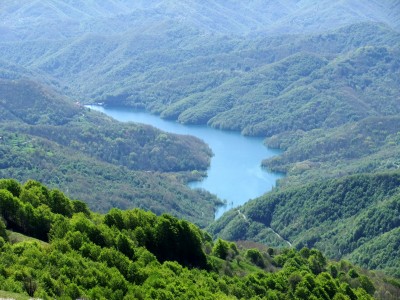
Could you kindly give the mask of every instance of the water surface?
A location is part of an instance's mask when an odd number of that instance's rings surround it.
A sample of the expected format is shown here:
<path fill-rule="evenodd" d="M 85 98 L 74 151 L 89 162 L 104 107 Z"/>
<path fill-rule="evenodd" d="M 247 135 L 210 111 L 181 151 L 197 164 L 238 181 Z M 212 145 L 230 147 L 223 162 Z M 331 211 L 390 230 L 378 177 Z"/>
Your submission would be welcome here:
<path fill-rule="evenodd" d="M 190 188 L 203 188 L 216 195 L 221 199 L 226 201 L 227 205 L 218 209 L 215 216 L 217 218 L 221 216 L 225 211 L 243 204 L 249 200 L 258 197 L 272 189 L 275 184 L 277 179 L 283 177 L 280 174 L 268 172 L 260 166 L 262 160 L 278 154 L 280 152 L 264 147 L 262 138 L 250 137 L 246 137 L 237 132 L 226 131 L 214 129 L 206 126 L 200 126 L 184 125 L 177 122 L 162 119 L 158 116 L 142 111 L 136 111 L 126 108 L 107 108 L 100 106 L 88 106 L 91 108 L 102 112 L 120 121 L 125 122 L 131 121 L 151 125 L 165 131 L 173 133 L 192 135 L 204 140 L 212 150 L 214 154 L 212 158 L 210 167 L 207 171 L 207 176 L 204 180 L 190 183 Z"/>

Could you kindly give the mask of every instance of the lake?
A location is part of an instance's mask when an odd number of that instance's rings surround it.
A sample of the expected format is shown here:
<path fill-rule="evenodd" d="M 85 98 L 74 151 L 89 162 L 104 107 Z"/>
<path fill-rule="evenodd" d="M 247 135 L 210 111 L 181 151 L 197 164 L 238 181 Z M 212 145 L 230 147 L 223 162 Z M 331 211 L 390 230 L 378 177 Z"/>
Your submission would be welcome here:
<path fill-rule="evenodd" d="M 261 161 L 266 158 L 279 154 L 278 150 L 269 149 L 263 145 L 263 139 L 254 137 L 246 137 L 237 132 L 219 130 L 204 126 L 200 126 L 184 125 L 177 122 L 162 119 L 158 116 L 142 111 L 135 111 L 125 108 L 107 108 L 100 106 L 87 106 L 90 108 L 104 113 L 119 121 L 126 122 L 134 122 L 148 124 L 167 132 L 196 136 L 206 142 L 212 150 L 214 154 L 211 160 L 211 164 L 207 172 L 208 176 L 201 181 L 193 182 L 188 185 L 192 188 L 202 188 L 216 195 L 221 199 L 226 201 L 227 205 L 219 208 L 216 213 L 215 218 L 220 217 L 225 211 L 243 204 L 249 200 L 260 196 L 273 188 L 277 179 L 281 178 L 282 174 L 272 173 L 267 171 L 261 167 Z"/>

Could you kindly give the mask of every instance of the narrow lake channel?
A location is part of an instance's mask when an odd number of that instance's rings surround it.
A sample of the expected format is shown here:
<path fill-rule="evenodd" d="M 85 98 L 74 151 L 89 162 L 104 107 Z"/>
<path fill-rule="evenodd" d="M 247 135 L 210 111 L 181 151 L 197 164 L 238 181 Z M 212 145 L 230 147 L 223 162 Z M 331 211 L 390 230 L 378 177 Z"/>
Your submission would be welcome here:
<path fill-rule="evenodd" d="M 279 154 L 280 151 L 269 149 L 263 145 L 263 139 L 254 137 L 246 137 L 237 132 L 226 131 L 214 129 L 206 126 L 200 126 L 184 125 L 177 122 L 162 119 L 158 116 L 142 111 L 135 111 L 125 108 L 108 108 L 93 105 L 88 107 L 106 114 L 119 121 L 126 122 L 134 122 L 148 124 L 167 132 L 196 136 L 206 142 L 212 150 L 214 154 L 212 158 L 210 167 L 207 171 L 207 176 L 204 180 L 190 183 L 190 188 L 202 188 L 216 195 L 221 199 L 226 201 L 227 205 L 219 208 L 214 218 L 219 218 L 225 211 L 243 204 L 249 200 L 258 197 L 272 189 L 275 184 L 277 179 L 281 178 L 282 174 L 270 173 L 261 167 L 261 161 L 266 158 Z"/>

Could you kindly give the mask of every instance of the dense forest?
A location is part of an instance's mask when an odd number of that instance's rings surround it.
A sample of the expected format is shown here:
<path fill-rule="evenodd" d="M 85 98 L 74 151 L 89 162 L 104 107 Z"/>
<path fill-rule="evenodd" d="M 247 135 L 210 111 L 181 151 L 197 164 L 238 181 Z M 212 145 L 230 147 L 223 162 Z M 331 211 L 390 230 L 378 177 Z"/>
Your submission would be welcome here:
<path fill-rule="evenodd" d="M 390 278 L 366 272 L 345 261 L 328 261 L 318 250 L 305 248 L 298 251 L 293 249 L 279 250 L 271 248 L 244 248 L 223 240 L 212 241 L 211 236 L 194 225 L 166 214 L 158 217 L 152 213 L 137 209 L 123 211 L 115 208 L 102 215 L 90 211 L 84 202 L 69 199 L 57 189 L 50 189 L 36 181 L 30 180 L 22 184 L 12 179 L 0 179 L 0 212 L 2 219 L 0 223 L 0 277 L 1 295 L 23 298 L 23 294 L 44 299 L 196 299 L 372 299 L 373 295 L 387 299 L 394 299 L 400 294 L 400 282 Z"/>
<path fill-rule="evenodd" d="M 270 193 L 226 214 L 209 227 L 210 233 L 217 234 L 223 238 L 230 240 L 252 240 L 275 246 L 288 246 L 288 243 L 299 249 L 305 246 L 318 248 L 329 257 L 337 259 L 344 258 L 370 269 L 380 269 L 395 276 L 400 277 L 400 230 L 400 171 L 384 173 L 355 175 L 338 179 L 323 180 L 314 183 Z"/>
<path fill-rule="evenodd" d="M 20 79 L 16 81 L 0 80 L 0 112 L 2 117 L 0 121 L 0 177 L 14 177 L 22 181 L 32 178 L 60 188 L 73 197 L 85 199 L 93 210 L 105 212 L 113 207 L 124 208 L 140 207 L 160 214 L 167 211 L 177 216 L 183 217 L 204 227 L 213 219 L 215 206 L 222 203 L 208 192 L 190 189 L 184 184 L 189 180 L 201 178 L 208 166 L 212 152 L 200 139 L 189 136 L 181 136 L 162 132 L 152 127 L 138 124 L 121 124 L 96 112 L 91 111 L 80 104 L 59 95 L 47 87 L 34 82 Z"/>
<path fill-rule="evenodd" d="M 0 297 L 32 297 L 66 299 L 168 299 L 172 298 L 245 299 L 399 299 L 400 193 L 400 4 L 397 0 L 317 1 L 280 0 L 276 1 L 123 0 L 87 1 L 47 0 L 23 1 L 0 1 L 0 125 L 0 250 Z M 265 146 L 282 150 L 280 155 L 260 162 L 267 170 L 284 174 L 273 191 L 230 211 L 213 223 L 214 211 L 224 202 L 205 190 L 191 190 L 186 183 L 206 177 L 213 151 L 198 138 L 167 133 L 146 125 L 118 122 L 86 107 L 90 103 L 145 110 L 166 119 L 265 138 Z"/>
<path fill-rule="evenodd" d="M 240 131 L 244 134 L 267 137 L 266 145 L 286 150 L 283 156 L 263 162 L 268 169 L 288 174 L 280 185 L 295 184 L 304 179 L 311 181 L 321 176 L 334 177 L 361 172 L 372 172 L 396 168 L 398 154 L 396 136 L 398 126 L 387 127 L 378 125 L 391 123 L 399 113 L 400 60 L 399 5 L 396 1 L 343 1 L 339 3 L 328 1 L 254 1 L 243 3 L 239 1 L 185 1 L 181 3 L 170 1 L 134 2 L 116 0 L 101 4 L 97 3 L 73 5 L 64 1 L 46 1 L 32 5 L 2 4 L 5 38 L 0 44 L 0 73 L 4 78 L 15 79 L 28 76 L 38 78 L 63 94 L 69 95 L 83 103 L 93 102 L 144 109 L 166 118 L 189 124 L 207 124 L 215 128 Z M 346 151 L 348 146 L 358 149 L 361 143 L 363 152 Z M 41 22 L 32 20 L 32 10 L 39 15 Z M 370 130 L 363 132 L 358 131 L 367 122 Z M 319 142 L 308 148 L 310 140 Z M 18 25 L 13 23 L 14 18 L 20 20 Z"/>

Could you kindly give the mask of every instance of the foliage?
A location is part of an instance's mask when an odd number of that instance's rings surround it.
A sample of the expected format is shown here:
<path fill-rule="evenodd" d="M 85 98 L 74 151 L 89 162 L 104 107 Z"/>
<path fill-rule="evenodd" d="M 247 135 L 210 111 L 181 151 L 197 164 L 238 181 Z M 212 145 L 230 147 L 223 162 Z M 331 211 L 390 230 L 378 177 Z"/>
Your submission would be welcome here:
<path fill-rule="evenodd" d="M 162 171 L 190 171 L 195 169 L 204 170 L 208 167 L 211 153 L 207 146 L 199 140 L 193 137 L 170 134 L 164 133 L 152 127 L 136 124 L 122 124 L 86 109 L 78 103 L 73 104 L 71 99 L 64 98 L 50 90 L 33 82 L 25 81 L 12 81 L 2 80 L 0 83 L 1 107 L 6 115 L 12 115 L 11 121 L 18 120 L 18 124 L 12 124 L 18 126 L 14 131 L 44 138 L 63 146 L 106 162 L 124 166 L 133 170 Z M 175 156 L 179 152 L 180 156 L 179 161 Z M 2 121 L 10 121 L 7 117 Z"/>
<path fill-rule="evenodd" d="M 385 270 L 387 273 L 398 276 L 398 247 L 400 222 L 399 218 L 400 212 L 399 199 L 400 173 L 396 171 L 372 175 L 362 174 L 332 180 L 325 180 L 301 186 L 278 190 L 246 204 L 239 209 L 246 216 L 247 222 L 238 221 L 244 219 L 233 210 L 207 228 L 212 233 L 228 240 L 252 240 L 275 246 L 287 246 L 287 239 L 297 248 L 308 247 L 316 247 L 331 258 L 347 258 L 368 268 Z"/>
<path fill-rule="evenodd" d="M 371 299 L 376 290 L 380 291 L 373 281 L 347 262 L 328 263 L 319 250 L 303 248 L 301 252 L 291 249 L 270 251 L 273 255 L 253 249 L 239 251 L 235 244 L 221 240 L 216 241 L 213 246 L 215 255 L 205 255 L 205 244 L 212 242 L 208 235 L 191 223 L 167 215 L 157 216 L 152 213 L 137 209 L 124 211 L 114 208 L 105 215 L 77 212 L 59 211 L 57 206 L 48 206 L 53 191 L 37 182 L 30 181 L 21 186 L 21 198 L 25 189 L 32 190 L 32 202 L 39 201 L 34 205 L 12 195 L 7 189 L 1 189 L 2 193 L 0 200 L 2 207 L 11 201 L 15 203 L 16 213 L 29 206 L 34 215 L 40 210 L 47 210 L 51 226 L 46 233 L 50 242 L 43 244 L 29 238 L 11 243 L 3 240 L 0 246 L 0 289 L 24 295 L 42 298 L 75 299 L 79 298 L 92 299 L 160 299 L 171 298 L 194 299 L 227 299 L 275 297 L 293 299 L 314 297 L 318 298 L 339 299 L 348 297 L 356 299 Z M 9 225 L 28 233 L 30 229 L 20 226 L 31 218 L 22 214 L 17 215 L 5 210 L 0 212 Z M 263 267 L 275 265 L 275 272 L 267 272 Z M 63 198 L 67 205 L 73 207 L 72 200 Z M 38 232 L 42 225 L 36 224 L 33 233 Z M 231 255 L 221 255 L 220 248 Z M 394 285 L 390 285 L 394 292 L 398 291 Z"/>
<path fill-rule="evenodd" d="M 283 185 L 297 185 L 315 180 L 323 174 L 324 177 L 331 178 L 352 174 L 371 172 L 377 172 L 385 170 L 394 170 L 398 169 L 399 139 L 398 129 L 399 116 L 381 116 L 367 118 L 355 123 L 348 124 L 331 129 L 317 129 L 309 132 L 299 131 L 292 133 L 284 133 L 268 139 L 267 144 L 273 147 L 281 147 L 286 150 L 282 155 L 263 162 L 264 166 L 276 171 L 285 172 L 287 177 L 279 183 Z"/>
<path fill-rule="evenodd" d="M 49 34 L 50 41 L 45 43 L 27 34 L 11 42 L 0 43 L 0 48 L 6 63 L 0 63 L 4 71 L 4 78 L 34 77 L 78 98 L 113 105 L 145 109 L 166 118 L 192 124 L 207 124 L 216 128 L 240 131 L 244 134 L 269 137 L 268 145 L 287 150 L 282 157 L 272 159 L 264 163 L 270 170 L 284 172 L 289 176 L 280 181 L 281 185 L 298 184 L 304 177 L 309 182 L 324 174 L 330 177 L 397 168 L 398 144 L 395 138 L 397 125 L 385 132 L 389 119 L 399 114 L 399 32 L 381 23 L 354 23 L 369 19 L 369 14 L 360 19 L 360 10 L 364 8 L 371 12 L 382 12 L 376 18 L 388 17 L 383 21 L 391 24 L 391 5 L 359 4 L 357 18 L 351 14 L 354 5 L 347 0 L 338 7 L 333 2 L 326 6 L 326 14 L 318 22 L 319 31 L 308 35 L 273 35 L 267 37 L 263 34 L 240 35 L 244 25 L 234 18 L 235 22 L 222 25 L 219 19 L 213 22 L 221 25 L 216 33 L 203 23 L 209 18 L 189 22 L 188 27 L 181 25 L 169 25 L 165 31 L 154 25 L 147 28 L 148 23 L 157 22 L 152 14 L 144 14 L 141 18 L 131 17 L 132 10 L 139 14 L 155 9 L 154 3 L 138 9 L 138 5 L 132 4 L 125 8 L 126 18 L 111 19 L 105 29 L 96 20 L 102 9 L 92 11 L 90 5 L 84 5 L 76 11 L 89 11 L 96 25 L 90 24 L 69 32 L 70 24 L 64 28 L 72 40 L 57 37 L 55 41 L 50 39 L 55 33 L 37 24 L 41 37 Z M 160 142 L 155 144 L 148 141 L 142 148 L 137 146 L 138 133 L 127 128 L 123 129 L 131 138 L 115 133 L 122 131 L 83 124 L 84 129 L 73 126 L 54 133 L 54 127 L 42 124 L 33 131 L 42 137 L 51 137 L 63 146 L 68 146 L 105 161 L 135 169 L 160 171 L 205 170 L 208 164 L 206 152 L 176 157 L 183 142 L 171 138 L 165 139 L 145 127 L 140 128 L 146 136 L 151 136 Z M 342 5 L 349 8 L 349 22 L 337 24 L 329 31 L 322 32 L 321 22 Z M 24 114 L 29 122 L 38 121 L 65 122 L 68 117 L 54 115 L 56 105 L 43 105 L 39 106 L 46 114 L 37 116 L 30 111 Z M 264 19 L 269 10 L 254 2 L 246 4 L 235 1 L 234 6 L 242 7 L 250 19 L 262 11 Z M 169 7 L 178 14 L 190 4 L 173 5 L 169 3 L 156 12 L 161 18 L 168 17 L 161 12 Z M 229 5 L 225 3 L 209 3 L 208 12 L 217 11 Z M 197 13 L 202 4 L 198 3 L 185 16 Z M 294 22 L 285 24 L 286 29 L 303 20 L 303 15 Z M 239 30 L 232 34 L 220 34 L 231 27 Z M 299 10 L 308 15 L 307 4 L 289 13 Z M 268 23 L 269 30 L 277 30 L 282 24 L 274 26 Z M 98 34 L 81 36 L 87 30 Z M 112 12 L 120 12 L 120 6 L 113 7 Z M 364 125 L 368 125 L 369 131 L 361 131 Z M 117 35 L 109 28 L 118 28 Z M 347 19 L 342 11 L 340 19 Z M 81 120 L 90 116 L 85 112 Z M 191 141 L 190 146 L 199 147 Z M 52 13 L 49 22 L 54 22 Z M 70 114 L 72 109 L 63 109 Z"/>
<path fill-rule="evenodd" d="M 206 193 L 190 190 L 182 184 L 192 170 L 206 170 L 212 152 L 197 139 L 166 134 L 146 126 L 130 124 L 122 125 L 100 116 L 26 78 L 44 82 L 58 91 L 84 101 L 141 108 L 184 123 L 207 124 L 216 128 L 240 131 L 244 134 L 268 137 L 267 145 L 285 150 L 283 155 L 263 163 L 271 170 L 285 172 L 288 176 L 279 183 L 280 189 L 243 207 L 246 220 L 232 211 L 210 228 L 232 239 L 248 238 L 279 246 L 315 246 L 331 257 L 346 257 L 365 266 L 382 269 L 398 277 L 397 263 L 399 202 L 397 173 L 365 175 L 320 181 L 321 177 L 337 178 L 345 175 L 399 169 L 399 32 L 398 4 L 393 2 L 276 1 L 267 5 L 264 1 L 155 1 L 151 2 L 110 0 L 100 4 L 39 1 L 29 4 L 9 2 L 0 4 L 1 27 L 0 96 L 0 177 L 14 177 L 22 181 L 33 178 L 67 191 L 68 195 L 87 200 L 91 208 L 105 212 L 111 207 L 128 208 L 135 206 L 150 209 L 159 215 L 167 211 L 205 226 L 211 219 L 217 201 Z M 20 188 L 13 181 L 3 181 L 0 187 L 1 211 L 8 227 L 47 240 L 50 231 L 51 248 L 25 243 L 12 246 L 4 240 L 4 263 L 13 261 L 10 257 L 16 254 L 15 269 L 7 265 L 1 273 L 2 287 L 19 292 L 23 290 L 45 297 L 138 298 L 205 297 L 270 298 L 368 298 L 376 288 L 358 272 L 346 270 L 345 264 L 328 268 L 320 253 L 308 251 L 289 251 L 272 258 L 253 251 L 241 256 L 229 242 L 218 240 L 214 244 L 189 224 L 165 215 L 160 217 L 135 211 L 145 223 L 131 231 L 124 226 L 125 213 L 113 211 L 105 216 L 95 216 L 80 202 L 71 202 L 60 192 L 30 181 Z M 242 278 L 230 277 L 250 261 L 268 267 L 269 258 L 281 270 L 273 274 L 252 274 Z M 46 275 L 35 273 L 43 251 L 58 258 Z M 184 265 L 215 269 L 210 276 L 172 264 L 168 259 L 175 259 Z M 177 284 L 172 274 L 187 274 L 185 286 Z M 194 259 L 189 259 L 181 239 L 193 246 Z M 25 246 L 29 251 L 33 266 L 26 264 Z M 90 275 L 83 270 L 100 270 L 102 274 Z M 385 23 L 358 22 L 379 20 Z M 385 251 L 387 240 L 391 252 Z M 79 279 L 76 270 L 85 275 Z M 217 272 L 225 277 L 215 278 Z"/>
<path fill-rule="evenodd" d="M 0 178 L 14 177 L 22 181 L 33 179 L 42 181 L 54 187 L 59 186 L 67 191 L 69 195 L 78 198 L 84 198 L 92 209 L 104 212 L 113 207 L 125 208 L 138 207 L 150 209 L 158 214 L 168 212 L 205 226 L 213 218 L 215 206 L 220 202 L 213 195 L 203 191 L 192 190 L 185 185 L 186 180 L 194 178 L 191 171 L 198 170 L 199 177 L 208 166 L 211 154 L 209 148 L 201 141 L 192 137 L 167 134 L 148 126 L 133 124 L 122 124 L 84 108 L 68 99 L 36 83 L 28 81 L 9 81 L 1 80 L 0 85 L 0 112 L 2 116 L 0 123 Z M 2 185 L 19 186 L 11 181 L 3 181 Z M 14 188 L 11 192 L 17 197 L 20 192 Z M 197 203 L 202 203 L 201 208 L 194 208 Z M 30 197 L 26 190 L 24 197 Z M 72 209 L 60 206 L 59 209 Z M 57 193 L 52 196 L 57 198 Z"/>

